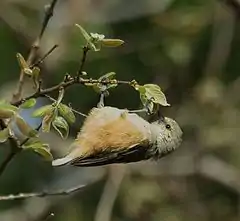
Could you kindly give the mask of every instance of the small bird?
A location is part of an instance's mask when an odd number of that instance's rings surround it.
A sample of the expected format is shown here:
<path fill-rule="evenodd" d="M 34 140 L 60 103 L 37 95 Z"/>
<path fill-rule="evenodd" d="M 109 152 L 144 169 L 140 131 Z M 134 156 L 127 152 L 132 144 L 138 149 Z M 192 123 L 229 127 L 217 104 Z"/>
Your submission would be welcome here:
<path fill-rule="evenodd" d="M 182 139 L 182 131 L 177 122 L 170 118 L 164 117 L 163 116 L 158 120 L 152 123 L 148 122 L 135 113 L 132 113 L 126 109 L 119 109 L 114 107 L 106 106 L 99 108 L 93 108 L 87 117 L 76 139 L 70 147 L 70 152 L 64 157 L 59 159 L 53 160 L 52 165 L 55 166 L 71 165 L 76 166 L 83 166 L 87 167 L 92 166 L 98 166 L 116 163 L 128 163 L 151 159 L 156 160 L 170 153 L 180 146 Z"/>

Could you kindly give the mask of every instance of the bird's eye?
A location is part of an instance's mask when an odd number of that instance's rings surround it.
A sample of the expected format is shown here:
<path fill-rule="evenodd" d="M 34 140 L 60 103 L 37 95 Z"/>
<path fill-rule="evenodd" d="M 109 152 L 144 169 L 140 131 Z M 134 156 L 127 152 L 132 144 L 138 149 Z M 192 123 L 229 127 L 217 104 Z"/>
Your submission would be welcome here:
<path fill-rule="evenodd" d="M 171 128 L 172 127 L 168 124 L 166 124 L 166 129 L 170 130 Z"/>

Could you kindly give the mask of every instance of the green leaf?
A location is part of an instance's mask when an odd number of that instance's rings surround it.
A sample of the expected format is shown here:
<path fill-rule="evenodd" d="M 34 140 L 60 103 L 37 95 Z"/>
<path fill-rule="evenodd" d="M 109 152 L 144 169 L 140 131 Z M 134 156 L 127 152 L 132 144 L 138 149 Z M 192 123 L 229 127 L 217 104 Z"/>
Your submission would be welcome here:
<path fill-rule="evenodd" d="M 4 101 L 3 100 L 0 104 L 0 109 L 11 110 L 15 112 L 16 112 L 20 109 L 19 108 L 8 103 Z"/>
<path fill-rule="evenodd" d="M 154 108 L 154 104 L 150 99 L 149 101 L 145 95 L 140 93 L 140 99 L 144 107 L 148 109 L 149 112 L 150 110 L 150 113 L 153 113 Z"/>
<path fill-rule="evenodd" d="M 32 116 L 35 117 L 42 117 L 48 114 L 49 114 L 54 111 L 54 107 L 51 105 L 46 105 L 44 106 L 43 106 L 33 112 Z"/>
<path fill-rule="evenodd" d="M 44 157 L 46 160 L 50 161 L 54 160 L 53 159 L 52 155 L 49 149 L 49 145 L 41 142 L 39 139 L 31 139 L 22 147 L 25 149 L 31 149 L 35 152 Z"/>
<path fill-rule="evenodd" d="M 9 137 L 9 128 L 6 128 L 0 131 L 0 143 L 2 143 L 6 142 Z"/>
<path fill-rule="evenodd" d="M 45 132 L 50 132 L 51 126 L 51 125 L 53 121 L 56 116 L 56 115 L 55 111 L 53 111 L 48 114 L 44 116 L 42 123 L 42 131 Z"/>
<path fill-rule="evenodd" d="M 77 24 L 76 25 L 75 23 L 76 27 L 78 27 L 80 31 L 87 43 L 87 46 L 94 51 L 99 51 L 99 48 L 98 50 L 92 41 L 93 39 L 88 33 L 81 25 Z"/>
<path fill-rule="evenodd" d="M 26 122 L 24 120 L 21 116 L 17 115 L 16 118 L 16 124 L 18 128 L 22 134 L 28 137 L 36 137 L 38 133 L 36 130 L 35 130 Z"/>
<path fill-rule="evenodd" d="M 60 103 L 58 107 L 58 110 L 59 112 L 68 123 L 73 124 L 75 122 L 76 118 L 71 108 L 68 106 L 64 104 Z"/>
<path fill-rule="evenodd" d="M 164 93 L 162 92 L 160 87 L 158 85 L 154 84 L 146 84 L 142 86 L 146 89 L 145 90 L 144 94 L 148 100 L 152 100 L 153 103 L 159 104 L 163 106 L 170 106 L 170 104 L 168 103 Z"/>
<path fill-rule="evenodd" d="M 32 70 L 29 68 L 25 68 L 24 67 L 23 72 L 29 76 L 32 76 Z"/>
<path fill-rule="evenodd" d="M 87 43 L 91 42 L 91 37 L 88 33 L 81 25 L 77 24 L 76 25 L 75 23 L 76 27 L 78 27 L 81 33 L 87 42 Z"/>
<path fill-rule="evenodd" d="M 39 82 L 40 72 L 40 68 L 36 67 L 34 67 L 32 71 L 32 78 L 35 88 L 39 88 Z"/>
<path fill-rule="evenodd" d="M 53 128 L 58 132 L 63 139 L 66 139 L 68 137 L 69 131 L 69 126 L 66 120 L 62 117 L 61 116 L 57 116 L 52 123 Z"/>
<path fill-rule="evenodd" d="M 90 33 L 90 35 L 94 42 L 101 41 L 106 37 L 102 34 L 94 33 Z"/>
<path fill-rule="evenodd" d="M 20 108 L 26 109 L 31 108 L 34 106 L 35 106 L 36 102 L 36 99 L 32 98 L 33 99 L 30 99 L 26 101 L 22 104 L 21 104 Z"/>
<path fill-rule="evenodd" d="M 111 72 L 107 73 L 102 76 L 97 80 L 101 81 L 106 80 L 110 80 L 114 78 L 116 74 L 115 72 Z"/>
<path fill-rule="evenodd" d="M 94 90 L 98 93 L 101 93 L 108 90 L 108 89 L 113 88 L 118 86 L 117 80 L 115 79 L 114 78 L 116 74 L 115 72 L 111 72 L 107 73 L 102 76 L 97 80 L 100 81 L 111 81 L 111 82 L 107 84 L 99 83 L 93 85 Z"/>
<path fill-rule="evenodd" d="M 14 116 L 18 110 L 18 108 L 12 105 L 5 103 L 1 103 L 0 106 L 0 119 L 6 119 L 10 118 Z"/>
<path fill-rule="evenodd" d="M 34 148 L 34 151 L 43 157 L 44 157 L 44 159 L 48 161 L 52 161 L 53 159 L 53 157 L 49 149 L 45 147 L 46 148 Z"/>
<path fill-rule="evenodd" d="M 120 39 L 102 39 L 101 42 L 102 46 L 109 47 L 118 47 L 122 45 L 123 43 L 124 45 L 124 41 Z"/>
<path fill-rule="evenodd" d="M 57 100 L 55 104 L 57 106 L 60 104 L 64 96 L 64 92 L 65 92 L 63 87 L 59 89 L 59 95 Z"/>
<path fill-rule="evenodd" d="M 23 56 L 19 53 L 16 54 L 16 55 L 19 65 L 22 70 L 27 69 L 29 69 L 29 67 Z"/>

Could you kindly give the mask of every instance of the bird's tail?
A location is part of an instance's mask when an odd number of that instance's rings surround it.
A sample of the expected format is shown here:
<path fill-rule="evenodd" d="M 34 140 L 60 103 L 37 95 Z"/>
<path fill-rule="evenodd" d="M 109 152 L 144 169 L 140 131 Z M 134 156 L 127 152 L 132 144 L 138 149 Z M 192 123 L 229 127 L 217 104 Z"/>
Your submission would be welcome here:
<path fill-rule="evenodd" d="M 57 159 L 52 161 L 52 166 L 63 166 L 70 163 L 73 159 L 71 158 L 73 157 L 67 156 L 59 159 Z"/>

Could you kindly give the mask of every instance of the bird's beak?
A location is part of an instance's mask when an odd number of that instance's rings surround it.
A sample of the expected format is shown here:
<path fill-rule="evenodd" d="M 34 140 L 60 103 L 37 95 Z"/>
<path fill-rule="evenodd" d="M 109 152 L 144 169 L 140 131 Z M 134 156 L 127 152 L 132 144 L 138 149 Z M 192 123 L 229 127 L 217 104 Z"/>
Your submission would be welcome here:
<path fill-rule="evenodd" d="M 160 122 L 164 122 L 165 120 L 165 118 L 162 114 L 160 110 L 159 109 L 157 113 L 158 115 L 158 121 Z"/>

